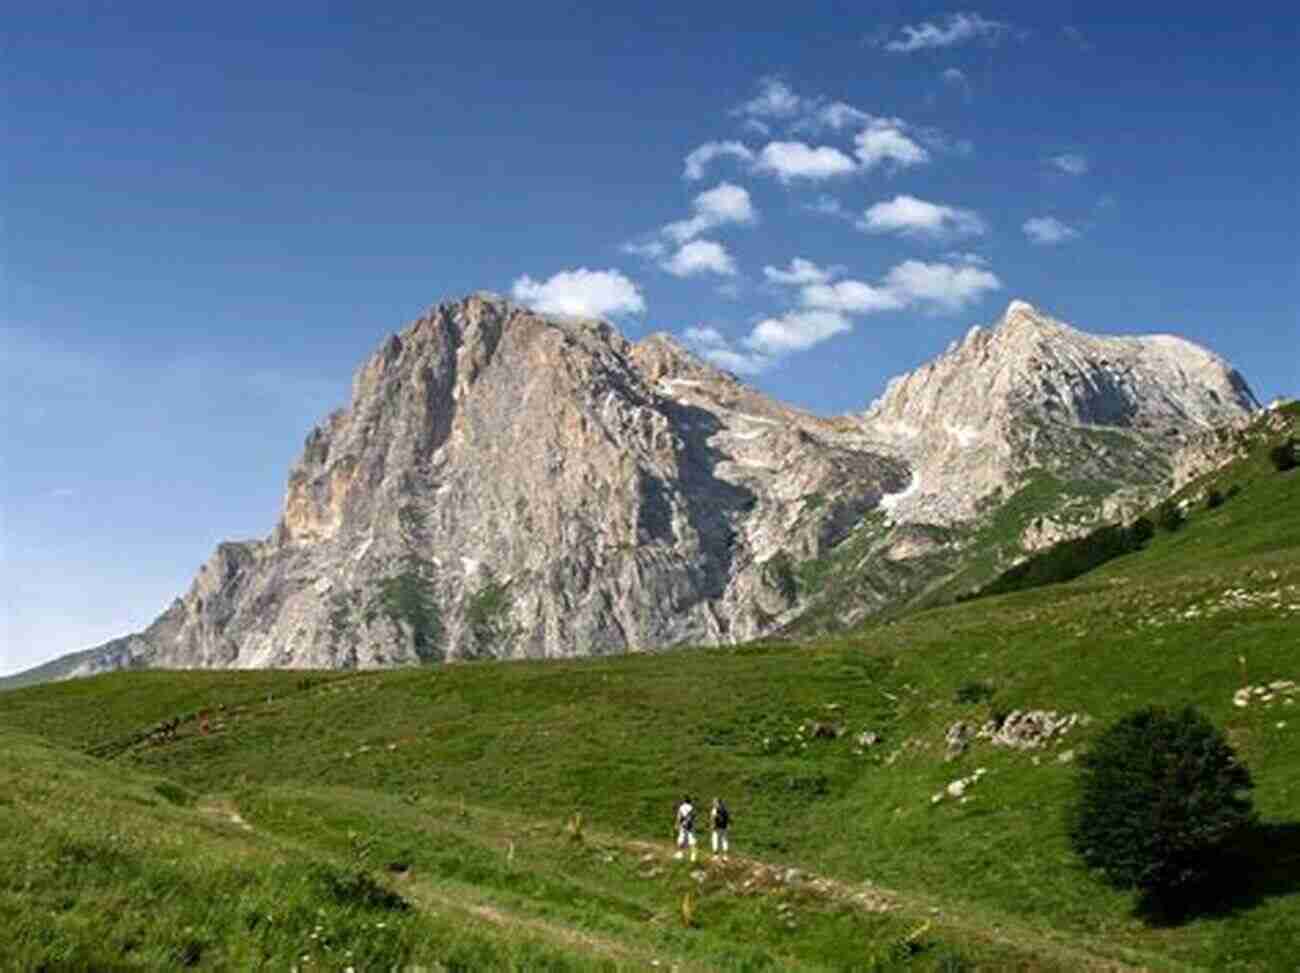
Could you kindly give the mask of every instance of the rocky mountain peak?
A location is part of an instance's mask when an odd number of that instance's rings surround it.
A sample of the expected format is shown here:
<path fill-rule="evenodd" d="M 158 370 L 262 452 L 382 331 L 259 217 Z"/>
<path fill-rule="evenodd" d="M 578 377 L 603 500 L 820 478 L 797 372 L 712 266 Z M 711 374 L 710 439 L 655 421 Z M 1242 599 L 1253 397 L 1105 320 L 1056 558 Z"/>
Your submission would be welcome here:
<path fill-rule="evenodd" d="M 1258 406 L 1241 376 L 1216 355 L 1188 341 L 1162 336 L 1099 336 L 1080 331 L 1021 300 L 1014 300 L 992 328 L 975 327 L 936 360 L 892 381 L 863 417 L 867 431 L 907 455 L 920 480 L 899 509 L 901 515 L 949 522 L 971 516 L 984 496 L 1013 488 L 1030 468 L 1050 468 L 1085 448 L 1065 444 L 1103 435 L 1092 430 L 1110 429 L 1121 435 L 1152 434 L 1184 442 L 1195 430 L 1234 420 Z M 952 491 L 952 482 L 966 483 L 964 491 Z"/>
<path fill-rule="evenodd" d="M 1026 301 L 1019 299 L 1014 299 L 1009 303 L 998 324 L 998 328 L 1005 329 L 1043 327 L 1061 324 L 1043 313 L 1033 305 Z"/>
<path fill-rule="evenodd" d="M 656 333 L 633 344 L 605 321 L 538 313 L 490 293 L 437 305 L 379 345 L 355 373 L 350 402 L 313 429 L 290 473 L 280 522 L 268 539 L 221 545 L 190 588 L 145 631 L 107 645 L 78 671 L 129 664 L 182 667 L 369 666 L 490 656 L 557 656 L 736 641 L 775 631 L 816 607 L 825 578 L 860 579 L 843 619 L 857 618 L 922 591 L 955 567 L 964 529 L 1043 473 L 1085 485 L 1087 494 L 1158 484 L 1178 443 L 1209 423 L 1246 414 L 1254 401 L 1243 380 L 1220 359 L 1180 338 L 1093 337 L 1016 300 L 994 327 L 976 327 L 935 361 L 896 379 L 864 415 L 827 419 L 778 403 L 697 357 L 670 336 Z"/>

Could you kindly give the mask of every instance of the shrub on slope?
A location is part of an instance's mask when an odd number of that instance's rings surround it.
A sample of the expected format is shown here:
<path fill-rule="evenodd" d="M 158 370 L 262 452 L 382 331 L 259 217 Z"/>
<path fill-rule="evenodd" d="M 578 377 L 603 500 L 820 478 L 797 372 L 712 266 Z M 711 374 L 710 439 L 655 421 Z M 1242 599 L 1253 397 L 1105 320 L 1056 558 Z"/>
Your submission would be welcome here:
<path fill-rule="evenodd" d="M 1138 889 L 1148 910 L 1164 913 L 1177 912 L 1214 877 L 1220 855 L 1255 819 L 1248 793 L 1254 782 L 1220 731 L 1190 706 L 1176 713 L 1160 707 L 1147 707 L 1120 720 L 1102 735 L 1081 761 L 1080 793 L 1070 826 L 1071 841 L 1081 858 L 1117 887 Z"/>

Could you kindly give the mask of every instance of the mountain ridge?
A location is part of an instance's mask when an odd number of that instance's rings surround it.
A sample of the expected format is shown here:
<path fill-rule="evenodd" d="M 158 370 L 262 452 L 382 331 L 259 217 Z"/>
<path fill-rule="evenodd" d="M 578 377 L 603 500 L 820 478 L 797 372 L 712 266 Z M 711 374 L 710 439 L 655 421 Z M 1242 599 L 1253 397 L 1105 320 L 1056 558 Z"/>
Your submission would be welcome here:
<path fill-rule="evenodd" d="M 356 370 L 349 403 L 313 428 L 290 472 L 280 519 L 268 538 L 220 544 L 190 587 L 143 632 L 112 641 L 80 663 L 70 675 L 126 667 L 366 667 L 491 656 L 550 657 L 741 641 L 779 631 L 820 605 L 836 625 L 908 602 L 958 571 L 981 521 L 1043 475 L 1085 486 L 1052 499 L 1049 512 L 1130 493 L 1145 499 L 1174 474 L 1176 453 L 1214 425 L 1244 420 L 1259 406 L 1244 379 L 1214 353 L 1170 336 L 1110 338 L 1088 335 L 1014 300 L 994 329 L 974 328 L 938 358 L 895 380 L 863 414 L 825 418 L 777 402 L 693 354 L 670 335 L 656 333 L 633 343 L 603 320 L 537 314 L 490 294 L 439 304 L 378 347 Z"/>

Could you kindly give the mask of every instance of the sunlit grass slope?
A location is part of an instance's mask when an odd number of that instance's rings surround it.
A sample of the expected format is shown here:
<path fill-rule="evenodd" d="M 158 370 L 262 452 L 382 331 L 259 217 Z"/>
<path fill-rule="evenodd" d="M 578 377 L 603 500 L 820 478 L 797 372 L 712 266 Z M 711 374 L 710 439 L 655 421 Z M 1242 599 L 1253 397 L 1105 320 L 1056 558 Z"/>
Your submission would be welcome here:
<path fill-rule="evenodd" d="M 0 727 L 101 756 L 101 763 L 22 741 L 27 763 L 6 763 L 10 777 L 39 776 L 42 760 L 70 768 L 57 800 L 88 811 L 42 821 L 31 796 L 0 803 L 6 854 L 22 865 L 5 868 L 5 918 L 35 930 L 32 890 L 62 902 L 69 917 L 87 914 L 70 878 L 26 864 L 55 856 L 61 836 L 130 830 L 144 860 L 174 861 L 181 904 L 201 885 L 268 896 L 282 883 L 304 897 L 324 895 L 298 867 L 288 848 L 344 869 L 361 860 L 413 905 L 398 916 L 411 956 L 480 948 L 481 936 L 497 937 L 502 967 L 521 949 L 557 963 L 684 964 L 713 969 L 1007 968 L 1294 969 L 1300 910 L 1300 704 L 1282 691 L 1235 706 L 1238 688 L 1300 678 L 1300 474 L 1274 472 L 1261 445 L 1245 460 L 1187 489 L 1188 496 L 1235 484 L 1240 491 L 1216 510 L 1193 503 L 1187 525 L 1070 583 L 968 602 L 819 641 L 564 662 L 486 663 L 374 673 L 127 673 L 0 694 Z M 1075 773 L 1072 757 L 1107 723 L 1146 703 L 1194 704 L 1225 729 L 1252 772 L 1270 846 L 1245 850 L 1241 881 L 1224 891 L 1223 910 L 1170 928 L 1150 928 L 1133 917 L 1131 896 L 1102 887 L 1070 853 L 1062 821 Z M 672 806 L 682 793 L 727 797 L 735 818 L 733 841 L 742 854 L 836 880 L 824 888 L 751 871 L 691 870 L 665 856 Z M 979 739 L 948 760 L 946 730 L 1025 708 L 1088 717 L 1042 749 L 1014 750 Z M 174 807 L 149 790 L 162 777 L 209 801 L 221 794 L 255 830 L 211 839 L 215 824 L 194 807 Z M 124 934 L 104 924 L 68 942 L 121 944 Z M 237 920 L 213 917 L 207 951 L 236 935 Z M 130 869 L 104 881 L 104 895 L 132 899 Z M 147 735 L 156 722 L 185 717 L 172 740 Z M 946 786 L 984 768 L 961 802 Z M 177 949 L 176 941 L 147 931 L 138 937 L 152 949 Z M 586 835 L 576 842 L 561 825 L 580 812 Z M 693 891 L 694 927 L 684 926 L 680 900 Z M 184 904 L 165 926 L 197 925 Z M 117 786 L 156 802 L 149 806 L 114 796 Z M 884 912 L 851 898 L 869 888 Z"/>

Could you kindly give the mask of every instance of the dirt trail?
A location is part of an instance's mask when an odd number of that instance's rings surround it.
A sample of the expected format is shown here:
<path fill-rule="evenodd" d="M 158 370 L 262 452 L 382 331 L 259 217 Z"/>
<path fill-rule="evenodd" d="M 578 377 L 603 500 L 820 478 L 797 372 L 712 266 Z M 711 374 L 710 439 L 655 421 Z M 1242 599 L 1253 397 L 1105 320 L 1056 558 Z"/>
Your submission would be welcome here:
<path fill-rule="evenodd" d="M 734 854 L 721 862 L 705 854 L 693 868 L 725 881 L 730 889 L 744 895 L 788 889 L 871 912 L 893 912 L 914 917 L 919 921 L 932 921 L 937 933 L 946 928 L 959 930 L 964 937 L 1008 946 L 1074 969 L 1123 973 L 1146 973 L 1151 967 L 1105 954 L 1131 951 L 1106 943 L 1092 943 L 1075 936 L 1066 941 L 1023 924 L 1012 917 L 999 915 L 996 928 L 985 922 L 964 918 L 962 906 L 945 905 L 924 897 L 881 888 L 872 883 L 850 883 L 790 866 L 785 866 Z M 677 865 L 675 850 L 659 843 L 600 835 L 603 839 L 645 856 L 655 856 L 655 860 Z"/>
<path fill-rule="evenodd" d="M 245 831 L 254 831 L 253 827 L 240 815 L 236 806 L 233 802 L 225 798 L 207 798 L 198 803 L 197 810 L 208 815 L 227 821 Z"/>
<path fill-rule="evenodd" d="M 646 949 L 639 949 L 628 943 L 595 934 L 589 931 L 504 909 L 498 904 L 482 900 L 470 901 L 438 891 L 429 885 L 416 879 L 400 886 L 408 898 L 424 909 L 432 911 L 434 907 L 448 911 L 463 912 L 494 925 L 528 933 L 564 947 L 581 950 L 629 967 L 678 971 L 703 970 L 707 968 L 679 960 L 661 957 Z"/>
<path fill-rule="evenodd" d="M 959 932 L 963 938 L 1009 947 L 1059 968 L 1113 973 L 1146 973 L 1150 970 L 1133 951 L 1107 943 L 1042 931 L 1000 912 L 994 921 L 973 916 L 962 906 L 864 883 L 846 882 L 802 869 L 735 854 L 720 861 L 705 853 L 690 869 L 700 882 L 717 881 L 737 896 L 791 892 L 875 913 L 892 912 L 931 924 L 940 936 L 946 928 Z M 653 949 L 523 913 L 481 894 L 469 898 L 461 891 L 454 896 L 430 882 L 408 872 L 390 883 L 421 909 L 459 912 L 499 927 L 524 932 L 563 947 L 581 950 L 623 965 L 643 969 L 690 971 L 708 969 L 690 961 L 657 955 Z M 649 869 L 643 877 L 649 878 L 686 864 L 675 858 L 676 849 L 668 844 L 588 831 L 588 840 L 597 845 L 620 848 L 638 858 Z M 236 804 L 225 796 L 211 796 L 199 802 L 197 810 L 244 830 L 300 851 L 316 850 L 289 839 L 256 829 L 240 815 Z M 521 829 L 507 828 L 514 835 Z M 1158 968 L 1177 967 L 1166 963 Z"/>

